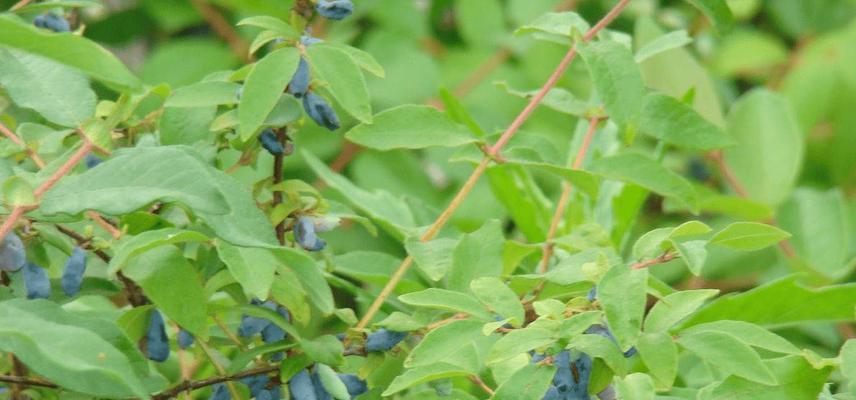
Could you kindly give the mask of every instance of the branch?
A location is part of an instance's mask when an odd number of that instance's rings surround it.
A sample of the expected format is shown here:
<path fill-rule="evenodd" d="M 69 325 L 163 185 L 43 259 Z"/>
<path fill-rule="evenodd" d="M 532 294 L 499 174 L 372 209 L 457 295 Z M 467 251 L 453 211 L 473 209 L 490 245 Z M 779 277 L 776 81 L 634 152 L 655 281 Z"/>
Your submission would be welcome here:
<path fill-rule="evenodd" d="M 665 263 L 673 260 L 679 258 L 678 253 L 666 252 L 655 258 L 633 264 L 629 267 L 632 269 L 642 269 L 650 267 L 656 265 Z"/>
<path fill-rule="evenodd" d="M 187 381 L 177 386 L 152 396 L 152 400 L 163 400 L 172 398 L 185 391 L 189 391 L 225 382 L 232 381 L 251 376 L 266 374 L 280 370 L 280 365 L 273 365 L 255 368 L 231 375 L 222 375 L 195 381 Z"/>
<path fill-rule="evenodd" d="M 26 143 L 7 127 L 4 124 L 0 123 L 0 131 L 2 131 L 3 135 L 10 139 L 11 141 L 20 146 L 24 147 L 28 155 L 33 161 L 40 169 L 44 168 L 46 164 L 36 152 L 32 148 L 28 147 Z"/>
<path fill-rule="evenodd" d="M 253 62 L 253 57 L 249 53 L 249 46 L 247 43 L 217 9 L 208 4 L 203 0 L 190 0 L 191 4 L 215 32 L 219 36 L 226 41 L 234 54 L 244 62 Z"/>
<path fill-rule="evenodd" d="M 274 155 L 273 178 L 273 185 L 280 184 L 283 180 L 283 162 L 285 154 L 283 153 Z M 285 221 L 283 220 L 278 223 L 275 228 L 276 236 L 281 246 L 285 244 Z M 284 128 L 276 129 L 276 138 L 284 150 L 287 144 L 287 136 Z M 273 192 L 272 209 L 274 209 L 283 202 L 282 191 L 277 190 Z"/>
<path fill-rule="evenodd" d="M 421 237 L 420 241 L 425 242 L 434 238 L 469 194 L 480 177 L 486 170 L 490 160 L 498 158 L 502 149 L 531 115 L 545 96 L 555 85 L 577 55 L 575 45 L 566 54 L 548 80 L 492 147 L 488 149 L 489 153 L 484 157 L 447 207 Z M 361 329 L 365 328 L 397 285 L 409 268 L 413 261 L 412 256 L 408 255 L 403 261 L 354 329 Z M 620 0 L 610 12 L 585 34 L 583 40 L 588 41 L 618 16 L 631 0 Z"/>
<path fill-rule="evenodd" d="M 475 375 L 471 375 L 470 377 L 469 375 L 469 380 L 475 384 L 491 396 L 495 394 L 494 390 L 489 387 L 479 376 Z"/>
<path fill-rule="evenodd" d="M 0 382 L 24 385 L 29 386 L 33 386 L 49 388 L 59 388 L 59 386 L 51 382 L 46 381 L 39 379 L 32 378 L 19 376 L 0 375 Z"/>

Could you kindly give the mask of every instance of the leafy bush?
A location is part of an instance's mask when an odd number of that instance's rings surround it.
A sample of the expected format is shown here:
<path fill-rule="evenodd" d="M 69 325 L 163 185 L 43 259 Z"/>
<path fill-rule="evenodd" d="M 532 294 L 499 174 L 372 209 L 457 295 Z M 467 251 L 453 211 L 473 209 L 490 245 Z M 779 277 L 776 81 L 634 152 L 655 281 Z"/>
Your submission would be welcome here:
<path fill-rule="evenodd" d="M 853 399 L 856 392 L 854 253 L 856 100 L 856 5 L 853 1 L 657 0 L 314 0 L 246 1 L 164 0 L 100 1 L 0 1 L 0 108 L 3 222 L 0 228 L 0 396 L 16 399 L 90 398 L 335 399 Z"/>

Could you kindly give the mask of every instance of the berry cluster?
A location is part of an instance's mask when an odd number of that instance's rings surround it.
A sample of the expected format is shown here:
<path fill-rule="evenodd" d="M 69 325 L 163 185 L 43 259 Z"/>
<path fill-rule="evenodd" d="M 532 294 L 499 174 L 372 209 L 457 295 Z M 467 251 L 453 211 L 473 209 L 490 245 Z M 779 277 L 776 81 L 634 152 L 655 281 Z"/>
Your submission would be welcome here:
<path fill-rule="evenodd" d="M 24 244 L 18 235 L 14 233 L 8 233 L 0 246 L 0 271 L 13 272 L 22 271 L 23 278 L 28 299 L 49 298 L 51 291 L 51 283 L 46 269 L 34 263 L 27 260 Z M 77 295 L 80 290 L 86 268 L 86 253 L 81 247 L 75 247 L 66 262 L 61 280 L 61 285 L 65 294 L 70 297 Z"/>
<path fill-rule="evenodd" d="M 51 13 L 45 13 L 34 18 L 33 23 L 36 27 L 47 29 L 56 32 L 70 32 L 71 28 L 69 22 L 61 16 Z"/>
<path fill-rule="evenodd" d="M 338 129 L 340 125 L 339 119 L 335 111 L 330 104 L 326 102 L 324 98 L 311 91 L 311 77 L 309 65 L 305 58 L 301 57 L 297 70 L 288 85 L 286 92 L 302 100 L 304 109 L 309 117 L 317 124 L 326 128 L 332 131 Z M 317 42 L 310 37 L 306 36 L 302 40 L 303 44 L 307 46 Z"/>

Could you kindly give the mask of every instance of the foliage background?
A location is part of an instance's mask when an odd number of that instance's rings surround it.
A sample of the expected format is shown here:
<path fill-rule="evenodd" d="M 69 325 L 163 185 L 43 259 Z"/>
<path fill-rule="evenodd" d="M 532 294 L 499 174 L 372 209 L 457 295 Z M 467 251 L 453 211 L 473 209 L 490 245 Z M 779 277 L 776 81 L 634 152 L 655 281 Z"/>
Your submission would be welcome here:
<path fill-rule="evenodd" d="M 676 199 L 652 195 L 640 205 L 620 196 L 594 204 L 575 191 L 561 230 L 571 251 L 608 243 L 629 263 L 634 261 L 633 244 L 646 232 L 696 219 L 718 230 L 735 221 L 773 222 L 789 233 L 791 250 L 770 246 L 751 251 L 710 247 L 700 275 L 692 275 L 681 260 L 657 265 L 649 271 L 663 282 L 680 289 L 715 288 L 724 293 L 746 291 L 776 281 L 779 289 L 756 292 L 744 302 L 722 303 L 701 320 L 741 319 L 767 326 L 799 347 L 838 366 L 848 358 L 836 359 L 845 341 L 854 336 L 853 270 L 856 265 L 856 112 L 856 0 L 727 0 L 734 15 L 734 27 L 715 27 L 706 16 L 684 1 L 635 0 L 610 28 L 632 35 L 635 50 L 667 31 L 686 30 L 693 41 L 688 46 L 660 53 L 639 64 L 646 85 L 676 98 L 690 99 L 695 111 L 739 140 L 724 156 L 749 197 L 742 200 L 718 167 L 717 160 L 698 151 L 668 150 L 662 164 L 694 182 L 702 214 L 693 217 Z M 592 24 L 613 7 L 614 1 L 496 0 L 357 0 L 354 15 L 340 23 L 317 19 L 311 24 L 312 34 L 329 42 L 346 43 L 370 53 L 385 70 L 385 78 L 365 74 L 374 114 L 402 104 L 440 104 L 438 88 L 449 89 L 488 135 L 503 131 L 528 101 L 506 89 L 529 91 L 540 87 L 566 51 L 568 46 L 512 32 L 556 7 L 575 11 Z M 210 0 L 103 0 L 100 7 L 83 7 L 77 17 L 86 28 L 82 34 L 113 52 L 147 85 L 168 84 L 174 91 L 220 71 L 236 70 L 249 61 L 245 49 L 261 29 L 234 25 L 243 18 L 265 14 L 289 21 L 292 1 Z M 341 134 L 358 123 L 336 105 L 345 128 L 333 133 L 307 122 L 293 138 L 298 152 L 284 160 L 285 178 L 315 183 L 317 174 L 300 154 L 308 152 L 328 164 L 342 166 L 342 174 L 361 189 L 384 191 L 404 200 L 414 214 L 415 226 L 427 226 L 450 201 L 473 168 L 469 162 L 449 162 L 456 149 L 440 148 L 354 151 Z M 334 287 L 335 308 L 352 308 L 359 317 L 406 253 L 400 239 L 355 216 L 322 236 L 329 244 L 319 259 Z M 535 170 L 514 189 L 530 193 L 523 203 L 505 203 L 489 179 L 481 179 L 453 217 L 442 237 L 454 239 L 499 219 L 508 239 L 542 243 L 562 183 L 551 174 Z M 165 110 L 158 121 L 137 121 L 133 135 L 116 141 L 118 147 L 145 140 L 192 146 L 223 171 L 239 160 L 242 152 L 209 131 L 217 107 L 199 107 L 193 110 Z M 519 134 L 538 145 L 558 163 L 573 157 L 587 124 L 585 119 L 544 106 L 537 109 Z M 103 296 L 116 293 L 117 286 L 104 279 L 107 266 L 90 256 L 91 288 L 67 308 L 101 312 L 117 317 L 135 337 L 144 325 L 134 326 Z M 264 205 L 270 200 L 269 180 L 275 159 L 263 151 L 232 173 Z M 33 239 L 31 251 L 58 278 L 71 241 L 38 229 L 44 236 Z M 585 63 L 579 57 L 556 85 L 582 100 L 595 91 Z M 79 103 L 57 105 L 57 109 L 95 107 L 80 82 L 64 84 L 64 75 L 47 74 L 41 98 L 48 103 L 56 90 L 81 94 Z M 15 128 L 23 122 L 45 122 L 42 116 L 0 91 L 1 122 Z M 44 131 L 21 135 L 48 160 L 59 159 L 70 142 Z M 670 395 L 692 399 L 696 390 L 724 377 L 701 367 L 680 370 L 679 379 L 689 390 Z M 322 317 L 316 308 L 302 332 L 308 337 L 345 331 L 352 317 Z M 182 246 L 196 273 L 209 278 L 222 265 L 213 252 Z M 848 398 L 847 368 L 820 378 L 838 398 Z M 111 238 L 86 219 L 67 224 L 87 236 L 94 233 L 108 252 Z M 3 141 L 4 171 L 20 163 L 29 171 L 25 153 Z M 602 153 L 628 139 L 616 133 L 596 136 L 593 148 Z M 431 283 L 411 272 L 400 286 L 398 294 L 424 289 Z M 323 197 L 360 209 L 348 191 L 323 189 Z M 116 99 L 116 93 L 102 82 L 87 81 L 100 99 Z M 179 373 L 177 358 L 157 367 L 174 383 Z M 529 228 L 510 216 L 522 209 L 537 210 Z M 485 396 L 465 379 L 455 379 L 455 387 L 469 396 Z M 641 136 L 631 145 L 636 149 L 652 152 L 657 142 Z M 520 273 L 534 270 L 540 256 L 535 252 L 523 260 Z M 127 219 L 134 235 L 158 226 Z M 16 77 L 0 65 L 0 87 L 8 87 Z M 241 314 L 227 309 L 226 324 L 235 328 Z M 797 273 L 800 286 L 776 280 Z M 357 283 L 365 287 L 357 296 L 345 288 Z M 427 398 L 427 391 L 411 391 L 408 398 Z M 383 313 L 409 307 L 397 301 Z M 228 301 L 212 301 L 212 307 L 233 307 Z M 576 287 L 573 296 L 584 296 L 588 287 Z M 825 287 L 826 292 L 807 292 L 804 287 Z M 3 298 L 21 297 L 11 290 L 2 292 Z M 0 0 L 0 9 L 8 9 L 14 2 Z M 9 372 L 11 365 L 3 360 L 0 369 Z M 785 390 L 791 399 L 806 396 Z M 214 373 L 209 365 L 198 376 Z M 236 353 L 222 350 L 227 360 Z"/>

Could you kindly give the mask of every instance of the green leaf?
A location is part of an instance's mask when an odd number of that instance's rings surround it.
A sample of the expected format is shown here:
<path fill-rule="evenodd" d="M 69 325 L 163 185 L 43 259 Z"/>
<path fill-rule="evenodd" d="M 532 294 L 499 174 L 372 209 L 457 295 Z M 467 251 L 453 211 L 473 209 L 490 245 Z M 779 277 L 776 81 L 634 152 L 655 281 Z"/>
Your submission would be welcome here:
<path fill-rule="evenodd" d="M 317 372 L 324 389 L 334 398 L 337 400 L 350 400 L 351 398 L 347 388 L 334 370 L 325 364 L 316 364 L 315 371 Z"/>
<path fill-rule="evenodd" d="M 695 275 L 700 275 L 706 259 L 707 257 L 707 248 L 708 240 L 691 240 L 683 241 L 671 240 L 672 245 L 682 261 L 686 264 L 691 273 Z"/>
<path fill-rule="evenodd" d="M 801 350 L 783 338 L 757 325 L 748 322 L 723 320 L 693 326 L 686 330 L 680 332 L 681 335 L 688 333 L 708 331 L 713 332 L 720 332 L 729 334 L 737 338 L 742 342 L 748 345 L 779 353 L 795 355 L 801 354 Z"/>
<path fill-rule="evenodd" d="M 134 211 L 157 201 L 180 202 L 195 211 L 216 214 L 225 214 L 230 208 L 211 173 L 214 169 L 181 146 L 161 146 L 157 147 L 140 147 L 115 152 L 114 157 L 79 175 L 65 177 L 43 196 L 41 210 L 44 214 L 78 214 L 86 210 L 94 210 L 110 215 L 120 215 Z"/>
<path fill-rule="evenodd" d="M 297 249 L 286 247 L 269 250 L 275 255 L 277 259 L 298 276 L 302 285 L 306 290 L 312 305 L 326 315 L 332 313 L 335 308 L 332 292 L 323 275 L 322 271 L 314 260 L 303 251 Z"/>
<path fill-rule="evenodd" d="M 633 270 L 624 265 L 615 265 L 607 271 L 598 285 L 598 298 L 601 303 L 609 326 L 622 349 L 628 349 L 633 345 L 640 333 L 645 309 L 647 270 Z"/>
<path fill-rule="evenodd" d="M 2 189 L 4 204 L 8 206 L 28 206 L 37 205 L 38 201 L 35 196 L 32 188 L 27 181 L 20 177 L 16 176 L 11 176 L 3 182 Z"/>
<path fill-rule="evenodd" d="M 158 121 L 158 136 L 162 145 L 170 145 L 181 144 L 194 145 L 201 141 L 206 141 L 211 137 L 210 127 L 217 111 L 217 106 L 203 106 L 201 107 L 164 107 L 160 118 Z"/>
<path fill-rule="evenodd" d="M 148 251 L 133 259 L 123 270 L 124 274 L 142 287 L 147 297 L 165 314 L 183 328 L 202 340 L 206 340 L 209 333 L 207 323 L 206 301 L 201 277 L 196 270 L 175 246 L 161 246 Z"/>
<path fill-rule="evenodd" d="M 11 15 L 0 15 L 0 44 L 13 48 L 42 56 L 78 69 L 95 79 L 125 89 L 137 90 L 141 88 L 141 83 L 113 54 L 84 37 L 68 33 L 55 34 L 38 28 Z"/>
<path fill-rule="evenodd" d="M 217 251 L 220 258 L 226 265 L 233 277 L 240 283 L 244 290 L 256 298 L 263 299 L 267 298 L 274 280 L 274 274 L 279 260 L 267 249 L 234 246 L 220 241 L 217 245 Z"/>
<path fill-rule="evenodd" d="M 431 381 L 459 376 L 467 376 L 471 373 L 458 366 L 441 362 L 431 365 L 410 369 L 396 377 L 382 394 L 382 396 L 389 396 L 417 385 Z"/>
<path fill-rule="evenodd" d="M 572 93 L 566 89 L 558 88 L 551 88 L 543 99 L 540 104 L 560 112 L 581 117 L 584 117 L 595 111 L 597 107 L 579 99 Z M 513 95 L 524 98 L 531 98 L 537 94 L 538 90 L 524 91 L 515 89 L 509 85 L 506 81 L 497 81 L 494 85 Z"/>
<path fill-rule="evenodd" d="M 636 347 L 642 360 L 653 378 L 658 389 L 666 389 L 671 388 L 677 375 L 678 365 L 678 352 L 677 347 L 671 336 L 663 332 L 651 333 L 645 332 L 638 340 Z"/>
<path fill-rule="evenodd" d="M 600 159 L 591 164 L 590 171 L 605 177 L 635 184 L 664 196 L 673 198 L 685 205 L 696 213 L 698 209 L 698 200 L 696 192 L 690 183 L 684 178 L 668 169 L 649 157 L 636 153 L 624 153 Z"/>
<path fill-rule="evenodd" d="M 470 286 L 471 290 L 481 302 L 503 319 L 510 319 L 512 325 L 517 327 L 524 323 L 525 315 L 525 311 L 516 293 L 512 290 L 500 279 L 493 277 L 484 277 L 471 281 Z"/>
<path fill-rule="evenodd" d="M 505 241 L 499 220 L 489 220 L 477 231 L 464 235 L 459 242 L 453 253 L 453 263 L 448 273 L 448 289 L 459 291 L 469 291 L 470 282 L 481 277 L 498 277 L 502 272 L 502 254 Z"/>
<path fill-rule="evenodd" d="M 713 0 L 685 0 L 703 12 L 721 34 L 731 29 L 734 22 L 733 16 L 727 1 Z"/>
<path fill-rule="evenodd" d="M 709 299 L 717 295 L 720 291 L 713 289 L 703 289 L 699 290 L 690 290 L 673 293 L 663 298 L 652 307 L 645 320 L 645 332 L 664 332 L 700 308 Z"/>
<path fill-rule="evenodd" d="M 654 385 L 650 376 L 640 373 L 635 373 L 629 375 L 622 380 L 617 381 L 616 390 L 620 399 L 625 400 L 654 400 L 656 396 L 655 397 Z"/>
<path fill-rule="evenodd" d="M 782 202 L 789 194 L 800 173 L 804 150 L 804 137 L 786 99 L 775 93 L 759 89 L 746 94 L 734 103 L 728 116 L 727 130 L 730 136 L 737 142 L 736 146 L 727 148 L 724 152 L 725 160 L 733 171 L 737 179 L 749 194 L 749 198 L 770 205 L 776 205 Z"/>
<path fill-rule="evenodd" d="M 372 118 L 371 102 L 366 81 L 360 68 L 350 54 L 337 47 L 327 46 L 323 44 L 317 44 L 307 48 L 310 66 L 318 78 L 329 83 L 325 87 L 332 95 L 345 111 L 364 123 L 372 123 Z"/>
<path fill-rule="evenodd" d="M 718 232 L 710 239 L 710 243 L 724 247 L 737 250 L 750 251 L 762 249 L 775 244 L 790 237 L 790 234 L 774 226 L 759 223 L 749 222 L 737 222 L 729 225 Z"/>
<path fill-rule="evenodd" d="M 641 115 L 640 128 L 642 132 L 660 140 L 678 147 L 693 150 L 708 151 L 733 145 L 734 141 L 726 135 L 722 129 L 714 125 L 699 114 L 690 106 L 673 97 L 658 93 L 652 93 L 645 97 Z"/>
<path fill-rule="evenodd" d="M 308 295 L 297 274 L 283 265 L 277 265 L 270 289 L 270 294 L 273 299 L 288 309 L 293 321 L 304 326 L 308 324 L 311 320 L 311 305 L 308 299 Z M 275 264 L 282 264 L 277 261 Z"/>
<path fill-rule="evenodd" d="M 677 30 L 660 36 L 653 40 L 647 43 L 636 51 L 634 58 L 636 62 L 641 64 L 646 60 L 656 55 L 673 49 L 680 48 L 692 42 L 693 40 L 685 30 Z"/>
<path fill-rule="evenodd" d="M 245 18 L 238 22 L 236 26 L 253 26 L 268 30 L 275 32 L 285 39 L 296 39 L 300 38 L 300 33 L 294 28 L 283 20 L 270 16 L 261 15 L 263 16 L 257 16 Z"/>
<path fill-rule="evenodd" d="M 385 72 L 383 66 L 379 64 L 371 54 L 355 47 L 337 43 L 325 43 L 325 46 L 337 49 L 349 55 L 355 63 L 365 70 L 380 78 L 385 78 Z"/>
<path fill-rule="evenodd" d="M 428 333 L 410 353 L 404 364 L 407 368 L 426 366 L 442 362 L 458 365 L 474 372 L 478 372 L 479 364 L 468 351 L 473 344 L 486 338 L 482 333 L 483 321 L 471 320 L 458 320 L 432 330 Z"/>
<path fill-rule="evenodd" d="M 580 351 L 590 356 L 602 359 L 611 370 L 617 375 L 622 376 L 626 374 L 628 366 L 626 359 L 621 351 L 613 341 L 601 335 L 593 334 L 584 334 L 573 337 L 568 343 L 567 348 Z"/>
<path fill-rule="evenodd" d="M 532 364 L 527 364 L 518 370 L 507 380 L 498 387 L 492 399 L 495 400 L 538 400 L 544 397 L 552 379 L 556 372 L 556 368 L 552 366 Z"/>
<path fill-rule="evenodd" d="M 238 91 L 241 86 L 233 82 L 213 81 L 205 81 L 179 88 L 172 92 L 170 96 L 163 105 L 166 107 L 196 107 L 215 106 L 225 104 L 234 104 L 238 101 L 237 96 Z"/>
<path fill-rule="evenodd" d="M 569 12 L 550 12 L 542 15 L 530 23 L 523 25 L 515 31 L 515 35 L 519 35 L 533 33 L 544 34 L 536 37 L 544 38 L 562 44 L 570 44 L 574 34 L 581 34 L 586 32 L 591 28 L 586 20 L 577 13 Z"/>
<path fill-rule="evenodd" d="M 340 366 L 344 361 L 344 357 L 342 354 L 344 350 L 342 342 L 332 335 L 324 335 L 311 340 L 301 340 L 300 346 L 309 358 L 317 362 L 334 366 Z"/>
<path fill-rule="evenodd" d="M 622 125 L 635 126 L 643 105 L 645 94 L 645 88 L 639 67 L 634 60 L 632 54 L 628 48 L 617 42 L 609 40 L 602 40 L 577 46 L 580 54 L 584 59 L 599 97 L 603 103 L 609 117 Z"/>
<path fill-rule="evenodd" d="M 776 378 L 768 367 L 764 365 L 759 355 L 750 347 L 742 342 L 736 337 L 726 333 L 710 331 L 682 334 L 677 340 L 679 345 L 695 354 L 704 361 L 720 369 L 725 373 L 735 375 L 756 382 L 769 385 L 777 384 Z"/>
<path fill-rule="evenodd" d="M 802 357 L 797 355 L 764 361 L 767 368 L 773 372 L 778 382 L 774 385 L 765 385 L 734 376 L 728 378 L 710 388 L 709 395 L 703 398 L 706 400 L 727 400 L 739 398 L 752 399 L 773 399 L 792 400 L 813 399 L 817 398 L 832 371 L 832 367 L 815 368 Z"/>
<path fill-rule="evenodd" d="M 462 312 L 479 318 L 492 320 L 492 316 L 487 310 L 476 298 L 469 294 L 436 288 L 430 288 L 425 290 L 406 294 L 399 297 L 400 301 L 413 306 L 429 308 L 455 312 Z"/>
<path fill-rule="evenodd" d="M 166 228 L 157 230 L 143 232 L 134 236 L 125 236 L 115 247 L 115 252 L 109 263 L 108 274 L 114 274 L 123 267 L 133 258 L 156 247 L 186 242 L 205 242 L 211 240 L 207 236 L 201 233 L 192 231 L 187 231 L 175 228 Z"/>
<path fill-rule="evenodd" d="M 300 57 L 299 51 L 292 47 L 286 47 L 268 54 L 256 63 L 244 82 L 244 89 L 238 107 L 238 111 L 240 131 L 240 137 L 244 142 L 253 137 L 265 121 L 278 102 L 283 92 L 297 69 Z"/>
<path fill-rule="evenodd" d="M 458 31 L 468 45 L 474 48 L 494 48 L 494 46 L 501 45 L 506 36 L 506 22 L 503 4 L 490 0 L 472 0 L 461 2 L 456 2 L 454 10 L 455 20 Z"/>
<path fill-rule="evenodd" d="M 435 281 L 442 279 L 452 264 L 452 256 L 454 249 L 458 244 L 457 240 L 445 238 L 434 239 L 425 243 L 416 238 L 408 238 L 405 242 L 405 247 L 414 260 L 418 268 L 424 272 L 429 278 Z"/>
<path fill-rule="evenodd" d="M 95 114 L 96 98 L 95 93 L 90 89 L 88 79 L 78 71 L 50 59 L 16 50 L 0 48 L 0 84 L 14 103 L 21 107 L 33 109 L 49 121 L 58 125 L 69 127 L 78 127 Z"/>
<path fill-rule="evenodd" d="M 843 345 L 840 350 L 841 366 L 841 371 L 850 383 L 848 385 L 851 392 L 856 391 L 856 340 L 852 339 L 848 339 Z"/>
<path fill-rule="evenodd" d="M 466 127 L 453 122 L 442 112 L 432 107 L 415 105 L 405 105 L 386 110 L 376 115 L 373 122 L 360 124 L 348 131 L 345 136 L 348 140 L 366 147 L 379 150 L 406 149 L 416 149 L 439 146 L 444 147 L 455 147 L 478 141 Z"/>
<path fill-rule="evenodd" d="M 546 329 L 531 326 L 523 329 L 516 329 L 506 334 L 495 343 L 488 354 L 487 361 L 488 364 L 495 364 L 531 350 L 553 343 L 557 339 L 553 331 Z"/>
<path fill-rule="evenodd" d="M 148 391 L 143 386 L 139 373 L 131 363 L 139 360 L 139 353 L 131 346 L 120 349 L 106 335 L 111 335 L 115 339 L 122 339 L 115 325 L 105 320 L 97 322 L 97 327 L 90 328 L 92 319 L 75 315 L 46 300 L 11 299 L 0 303 L 0 349 L 17 357 L 33 372 L 70 390 L 98 397 L 124 398 L 131 397 L 148 398 Z"/>

